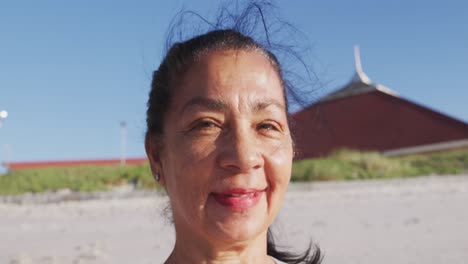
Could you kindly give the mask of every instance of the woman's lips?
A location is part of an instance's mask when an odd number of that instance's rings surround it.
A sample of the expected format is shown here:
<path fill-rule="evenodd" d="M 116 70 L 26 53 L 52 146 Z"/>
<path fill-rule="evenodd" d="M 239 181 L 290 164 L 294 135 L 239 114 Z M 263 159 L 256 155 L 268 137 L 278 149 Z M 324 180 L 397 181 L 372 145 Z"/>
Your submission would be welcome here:
<path fill-rule="evenodd" d="M 215 200 L 221 205 L 230 209 L 234 211 L 244 211 L 249 209 L 255 206 L 259 201 L 264 190 L 252 189 L 234 189 L 220 193 L 212 193 Z"/>

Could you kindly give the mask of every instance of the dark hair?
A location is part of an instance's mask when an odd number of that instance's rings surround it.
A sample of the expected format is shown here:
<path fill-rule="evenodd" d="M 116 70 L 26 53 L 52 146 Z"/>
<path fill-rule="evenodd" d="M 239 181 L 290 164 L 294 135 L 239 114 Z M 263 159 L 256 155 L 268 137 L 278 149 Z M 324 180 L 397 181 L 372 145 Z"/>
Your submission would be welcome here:
<path fill-rule="evenodd" d="M 198 58 L 209 52 L 231 50 L 258 52 L 268 59 L 280 78 L 284 91 L 286 106 L 288 108 L 287 96 L 297 100 L 299 98 L 298 93 L 289 83 L 286 79 L 278 59 L 268 47 L 273 47 L 264 17 L 264 9 L 272 5 L 265 2 L 250 2 L 244 10 L 237 16 L 230 12 L 226 8 L 222 8 L 216 23 L 211 23 L 192 12 L 180 12 L 178 21 L 170 28 L 167 46 L 168 50 L 158 69 L 154 72 L 147 107 L 147 127 L 146 140 L 152 140 L 159 144 L 163 131 L 164 119 L 169 108 L 174 94 L 174 88 L 180 78 Z M 286 263 L 300 263 L 317 264 L 321 262 L 321 252 L 317 246 L 313 251 L 311 244 L 304 253 L 296 254 L 280 250 L 276 244 L 270 227 L 267 234 L 267 254 Z M 211 28 L 203 33 L 188 39 L 182 37 L 180 42 L 173 43 L 171 38 L 176 34 L 175 29 L 183 24 L 183 15 L 194 15 L 206 22 Z M 263 26 L 263 30 L 267 40 L 266 44 L 262 44 L 250 37 L 255 30 L 251 27 L 248 19 L 254 10 L 261 16 L 261 23 L 254 21 L 255 25 L 259 24 Z M 229 27 L 224 26 L 227 17 L 235 23 Z M 297 54 L 289 50 L 296 58 L 300 58 Z M 301 59 L 301 63 L 305 65 Z"/>

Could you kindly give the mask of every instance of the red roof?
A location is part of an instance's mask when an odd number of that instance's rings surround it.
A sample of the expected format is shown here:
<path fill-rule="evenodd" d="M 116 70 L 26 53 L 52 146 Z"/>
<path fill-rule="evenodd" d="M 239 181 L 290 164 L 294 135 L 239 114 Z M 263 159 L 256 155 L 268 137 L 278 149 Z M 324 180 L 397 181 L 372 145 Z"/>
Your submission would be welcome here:
<path fill-rule="evenodd" d="M 335 150 L 342 148 L 365 150 L 383 151 L 450 141 L 468 139 L 468 124 L 397 96 L 382 91 L 377 88 L 360 93 L 327 100 L 323 100 L 293 115 L 293 119 L 296 124 L 296 145 L 298 152 L 298 159 L 324 156 Z"/>
<path fill-rule="evenodd" d="M 409 153 L 410 149 L 421 151 L 423 149 L 430 149 L 446 147 L 459 147 L 468 141 L 468 124 L 433 110 L 400 97 L 393 91 L 381 85 L 372 83 L 362 69 L 358 46 L 355 48 L 355 74 L 349 83 L 340 89 L 326 96 L 311 106 L 294 114 L 293 118 L 295 125 L 297 159 L 317 157 L 326 155 L 335 150 L 343 148 L 378 151 L 390 153 Z"/>
<path fill-rule="evenodd" d="M 97 159 L 93 160 L 74 160 L 52 161 L 43 161 L 21 162 L 9 162 L 4 165 L 10 170 L 19 170 L 36 168 L 57 167 L 83 166 L 113 166 L 120 165 L 120 159 Z M 126 160 L 126 165 L 134 165 L 143 164 L 147 162 L 147 158 L 130 158 Z"/>

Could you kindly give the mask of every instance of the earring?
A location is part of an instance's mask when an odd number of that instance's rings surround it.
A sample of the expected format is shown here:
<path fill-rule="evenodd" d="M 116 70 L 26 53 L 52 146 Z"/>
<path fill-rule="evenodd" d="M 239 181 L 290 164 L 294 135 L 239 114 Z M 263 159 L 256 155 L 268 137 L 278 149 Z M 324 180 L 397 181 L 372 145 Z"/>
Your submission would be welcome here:
<path fill-rule="evenodd" d="M 160 175 L 158 173 L 154 173 L 154 175 L 153 175 L 156 181 L 159 181 L 160 179 Z"/>

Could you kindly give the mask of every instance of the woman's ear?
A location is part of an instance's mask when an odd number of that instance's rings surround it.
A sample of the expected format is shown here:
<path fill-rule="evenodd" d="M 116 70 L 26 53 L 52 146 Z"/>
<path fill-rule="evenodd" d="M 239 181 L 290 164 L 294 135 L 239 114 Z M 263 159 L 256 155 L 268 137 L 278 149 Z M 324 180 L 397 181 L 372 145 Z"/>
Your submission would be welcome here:
<path fill-rule="evenodd" d="M 145 139 L 145 149 L 148 159 L 151 171 L 154 178 L 158 183 L 159 184 L 163 186 L 165 185 L 165 179 L 163 174 L 161 162 L 160 157 L 160 149 L 157 148 L 158 144 L 156 144 L 156 140 L 152 139 L 149 135 Z"/>

